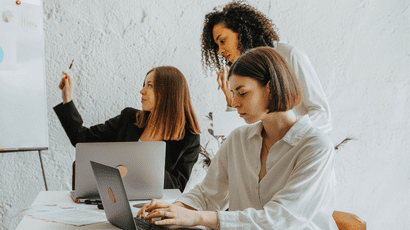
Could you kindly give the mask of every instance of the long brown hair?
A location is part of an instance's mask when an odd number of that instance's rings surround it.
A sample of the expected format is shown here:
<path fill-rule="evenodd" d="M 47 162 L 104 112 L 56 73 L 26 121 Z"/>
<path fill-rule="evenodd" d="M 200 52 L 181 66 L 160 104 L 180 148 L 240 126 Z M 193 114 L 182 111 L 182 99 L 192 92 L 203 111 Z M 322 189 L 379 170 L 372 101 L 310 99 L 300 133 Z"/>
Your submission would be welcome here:
<path fill-rule="evenodd" d="M 162 137 L 162 140 L 180 140 L 184 138 L 185 134 L 185 128 L 188 127 L 189 131 L 194 134 L 200 134 L 200 128 L 196 116 L 191 103 L 188 85 L 184 76 L 177 68 L 170 66 L 162 66 L 151 69 L 147 74 L 154 73 L 154 84 L 155 106 L 153 112 L 139 111 L 137 114 L 136 125 L 140 128 L 145 128 L 151 137 L 158 136 Z"/>

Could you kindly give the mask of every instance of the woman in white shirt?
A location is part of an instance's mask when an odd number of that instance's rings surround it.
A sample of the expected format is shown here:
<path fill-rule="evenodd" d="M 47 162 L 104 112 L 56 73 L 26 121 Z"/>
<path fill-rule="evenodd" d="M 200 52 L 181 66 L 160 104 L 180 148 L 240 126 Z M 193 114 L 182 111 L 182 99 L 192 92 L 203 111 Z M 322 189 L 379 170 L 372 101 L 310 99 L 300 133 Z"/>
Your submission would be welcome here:
<path fill-rule="evenodd" d="M 269 46 L 274 48 L 288 62 L 300 84 L 302 95 L 302 103 L 292 110 L 298 116 L 308 115 L 314 126 L 326 133 L 330 132 L 332 128 L 331 123 L 331 116 L 329 106 L 325 95 L 318 77 L 307 55 L 301 50 L 291 45 L 283 43 L 279 43 L 279 37 L 275 30 L 275 25 L 265 15 L 249 5 L 238 2 L 231 2 L 225 6 L 222 10 L 215 10 L 209 13 L 205 17 L 204 26 L 202 36 L 202 64 L 205 69 L 215 69 L 219 70 L 217 79 L 218 83 L 225 95 L 227 103 L 227 111 L 235 110 L 231 105 L 232 99 L 227 78 L 227 74 L 229 70 L 229 64 L 234 62 L 241 54 L 252 48 L 263 46 Z M 228 66 L 224 66 L 226 62 L 228 62 Z"/>
<path fill-rule="evenodd" d="M 258 47 L 243 54 L 233 64 L 228 74 L 232 97 L 232 105 L 244 119 L 249 125 L 239 127 L 229 135 L 213 159 L 205 179 L 190 191 L 177 199 L 172 205 L 160 200 L 152 200 L 150 204 L 144 205 L 137 215 L 149 219 L 161 217 L 163 220 L 155 221 L 157 225 L 170 224 L 189 226 L 199 225 L 221 229 L 338 229 L 332 217 L 334 197 L 333 170 L 334 147 L 327 135 L 313 126 L 308 115 L 297 117 L 291 110 L 300 104 L 302 99 L 301 89 L 292 70 L 283 57 L 271 47 Z M 223 211 L 229 206 L 229 211 Z"/>

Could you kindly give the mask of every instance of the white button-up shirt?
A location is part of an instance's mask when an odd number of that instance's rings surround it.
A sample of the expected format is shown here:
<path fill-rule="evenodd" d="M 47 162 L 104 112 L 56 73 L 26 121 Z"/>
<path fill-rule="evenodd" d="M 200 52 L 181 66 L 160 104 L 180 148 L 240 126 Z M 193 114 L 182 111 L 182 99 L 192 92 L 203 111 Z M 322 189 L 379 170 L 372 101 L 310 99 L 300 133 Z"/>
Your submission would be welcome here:
<path fill-rule="evenodd" d="M 295 47 L 285 43 L 278 43 L 274 48 L 286 61 L 292 69 L 301 87 L 302 97 L 302 103 L 297 107 L 292 110 L 296 116 L 302 116 L 308 114 L 313 126 L 321 130 L 325 133 L 329 133 L 332 129 L 331 122 L 331 117 L 329 105 L 319 79 L 307 55 L 301 50 Z M 236 109 L 228 106 L 226 111 L 235 111 Z"/>
<path fill-rule="evenodd" d="M 266 163 L 266 174 L 259 183 L 259 176 L 261 165 L 260 156 L 262 144 L 261 132 L 262 128 L 261 122 L 237 128 L 230 134 L 213 159 L 206 176 L 202 182 L 176 200 L 199 210 L 213 211 L 218 210 L 226 210 L 229 204 L 229 211 L 219 211 L 218 213 L 221 229 L 327 229 L 338 229 L 332 216 L 334 209 L 334 192 L 335 184 L 333 167 L 334 147 L 330 139 L 321 131 L 313 127 L 307 115 L 305 115 L 291 127 L 284 137 L 273 145 L 269 151 Z"/>

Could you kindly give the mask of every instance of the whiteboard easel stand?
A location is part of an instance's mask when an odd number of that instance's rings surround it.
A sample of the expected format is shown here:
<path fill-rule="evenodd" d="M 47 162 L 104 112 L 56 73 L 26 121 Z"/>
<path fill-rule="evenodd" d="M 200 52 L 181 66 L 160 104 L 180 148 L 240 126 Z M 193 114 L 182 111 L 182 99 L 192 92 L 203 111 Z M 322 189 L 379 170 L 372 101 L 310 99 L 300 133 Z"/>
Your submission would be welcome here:
<path fill-rule="evenodd" d="M 31 151 L 38 151 L 42 172 L 43 177 L 46 191 L 48 191 L 48 189 L 45 174 L 42 160 L 41 153 L 42 150 L 48 150 L 48 148 L 46 147 L 44 148 L 26 148 L 10 149 L 6 149 L 0 150 L 0 153 L 10 152 L 14 152 Z"/>

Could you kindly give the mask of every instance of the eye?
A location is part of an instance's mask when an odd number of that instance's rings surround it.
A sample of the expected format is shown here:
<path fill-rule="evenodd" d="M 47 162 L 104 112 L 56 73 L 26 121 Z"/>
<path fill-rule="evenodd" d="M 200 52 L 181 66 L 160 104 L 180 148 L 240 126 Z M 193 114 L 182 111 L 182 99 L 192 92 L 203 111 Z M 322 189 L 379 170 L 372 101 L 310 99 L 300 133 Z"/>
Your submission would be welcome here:
<path fill-rule="evenodd" d="M 219 42 L 222 44 L 224 44 L 225 39 L 224 39 Z"/>
<path fill-rule="evenodd" d="M 238 93 L 242 96 L 243 96 L 247 93 L 245 92 L 241 93 Z"/>

